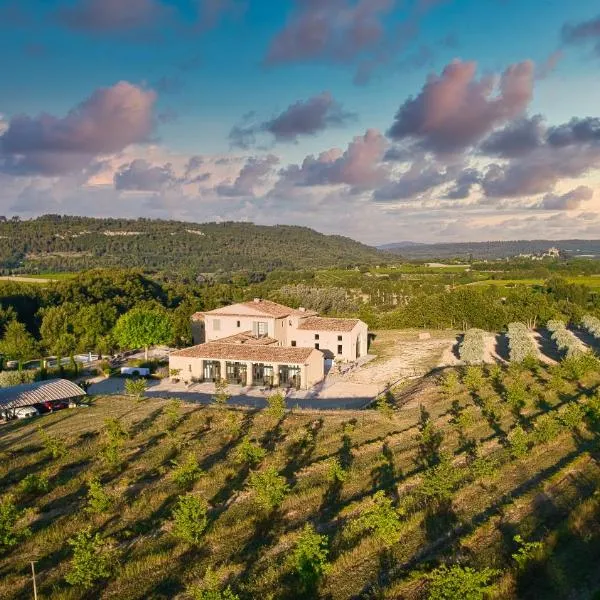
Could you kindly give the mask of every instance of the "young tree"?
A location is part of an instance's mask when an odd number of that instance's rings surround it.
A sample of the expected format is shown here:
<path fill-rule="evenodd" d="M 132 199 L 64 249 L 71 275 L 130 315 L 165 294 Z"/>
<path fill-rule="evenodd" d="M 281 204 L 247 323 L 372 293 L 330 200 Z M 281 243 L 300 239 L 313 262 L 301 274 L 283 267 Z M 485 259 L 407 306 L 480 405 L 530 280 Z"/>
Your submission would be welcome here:
<path fill-rule="evenodd" d="M 48 433 L 40 426 L 38 426 L 38 433 L 41 439 L 46 454 L 53 459 L 58 459 L 66 455 L 67 451 L 67 447 L 64 441 Z"/>
<path fill-rule="evenodd" d="M 116 469 L 120 467 L 122 462 L 122 449 L 128 436 L 119 419 L 113 418 L 109 418 L 104 421 L 104 430 L 103 432 L 105 440 L 104 446 L 102 450 L 102 457 L 107 466 L 111 469 Z"/>
<path fill-rule="evenodd" d="M 239 600 L 239 596 L 233 592 L 230 586 L 223 588 L 223 587 L 217 576 L 209 566 L 200 585 L 196 585 L 189 587 L 187 591 L 193 600 Z"/>
<path fill-rule="evenodd" d="M 510 455 L 513 459 L 517 459 L 525 457 L 529 450 L 530 444 L 530 440 L 529 436 L 521 426 L 517 424 L 508 435 L 508 442 Z"/>
<path fill-rule="evenodd" d="M 6 326 L 3 337 L 0 341 L 0 352 L 6 358 L 18 361 L 19 369 L 20 370 L 24 361 L 34 358 L 38 351 L 38 346 L 34 338 L 27 330 L 24 324 L 12 319 Z"/>
<path fill-rule="evenodd" d="M 114 498 L 105 490 L 100 482 L 97 478 L 91 478 L 88 483 L 87 505 L 85 510 L 91 514 L 100 514 L 109 512 L 114 504 Z"/>
<path fill-rule="evenodd" d="M 50 490 L 50 483 L 47 475 L 44 474 L 30 473 L 22 479 L 18 487 L 21 492 L 26 495 L 33 495 L 35 496 L 44 494 Z"/>
<path fill-rule="evenodd" d="M 280 506 L 289 491 L 289 487 L 284 477 L 279 475 L 277 471 L 274 467 L 270 467 L 261 472 L 254 472 L 250 475 L 249 482 L 249 486 L 253 491 L 258 504 L 267 510 L 273 510 Z"/>
<path fill-rule="evenodd" d="M 468 567 L 463 567 L 456 565 L 450 568 L 444 565 L 431 572 L 427 577 L 429 583 L 427 600 L 483 600 L 488 597 L 493 590 L 490 581 L 499 574 L 499 571 L 488 568 L 478 571 Z"/>
<path fill-rule="evenodd" d="M 139 401 L 142 400 L 147 386 L 147 381 L 142 378 L 132 378 L 125 381 L 125 390 L 126 394 L 135 398 Z"/>
<path fill-rule="evenodd" d="M 189 453 L 183 462 L 172 461 L 175 468 L 173 471 L 173 479 L 178 486 L 182 488 L 187 488 L 192 486 L 194 482 L 198 480 L 203 474 L 195 454 Z"/>
<path fill-rule="evenodd" d="M 170 342 L 172 337 L 172 326 L 170 317 L 166 310 L 159 306 L 139 306 L 122 315 L 117 321 L 113 331 L 114 337 L 120 347 L 130 349 L 143 347 L 145 351 L 145 358 L 148 359 L 148 350 L 150 346 Z"/>
<path fill-rule="evenodd" d="M 359 517 L 350 524 L 350 531 L 354 533 L 371 532 L 385 547 L 389 547 L 397 543 L 400 539 L 402 533 L 403 525 L 402 518 L 405 514 L 393 506 L 392 499 L 386 496 L 384 491 L 380 490 L 373 495 L 372 501 L 363 511 Z"/>
<path fill-rule="evenodd" d="M 245 436 L 236 451 L 236 462 L 239 464 L 246 465 L 250 467 L 255 467 L 263 460 L 266 455 L 266 451 L 258 445 L 251 442 L 248 436 Z"/>
<path fill-rule="evenodd" d="M 329 563 L 327 562 L 328 550 L 328 539 L 326 535 L 321 535 L 317 533 L 312 525 L 306 524 L 296 542 L 291 558 L 292 568 L 299 578 L 306 591 L 314 591 L 321 577 L 329 570 Z"/>
<path fill-rule="evenodd" d="M 334 458 L 329 461 L 328 474 L 328 480 L 332 483 L 343 483 L 347 479 L 348 473 L 343 467 L 339 459 L 338 458 Z"/>
<path fill-rule="evenodd" d="M 221 407 L 227 406 L 226 405 L 231 396 L 228 391 L 228 382 L 224 379 L 215 381 L 215 392 L 213 396 L 213 400 L 215 404 Z"/>
<path fill-rule="evenodd" d="M 179 496 L 178 502 L 172 512 L 173 524 L 173 534 L 179 539 L 191 545 L 196 546 L 200 544 L 204 532 L 207 526 L 208 522 L 207 514 L 208 506 L 205 500 L 190 494 Z"/>
<path fill-rule="evenodd" d="M 28 529 L 19 525 L 19 522 L 23 514 L 13 502 L 13 497 L 10 495 L 0 499 L 0 553 L 4 552 L 8 550 L 19 543 L 22 538 L 26 537 L 30 533 Z"/>
<path fill-rule="evenodd" d="M 68 544 L 73 548 L 73 556 L 69 571 L 65 578 L 68 583 L 75 586 L 80 586 L 86 589 L 90 589 L 98 582 L 107 578 L 111 575 L 117 560 L 116 552 L 108 541 L 102 538 L 99 532 L 92 534 L 91 528 L 87 528 L 68 540 Z"/>
<path fill-rule="evenodd" d="M 267 414 L 275 419 L 279 420 L 282 419 L 285 414 L 286 407 L 285 398 L 280 392 L 277 392 L 268 397 L 267 401 L 268 405 L 266 409 Z"/>

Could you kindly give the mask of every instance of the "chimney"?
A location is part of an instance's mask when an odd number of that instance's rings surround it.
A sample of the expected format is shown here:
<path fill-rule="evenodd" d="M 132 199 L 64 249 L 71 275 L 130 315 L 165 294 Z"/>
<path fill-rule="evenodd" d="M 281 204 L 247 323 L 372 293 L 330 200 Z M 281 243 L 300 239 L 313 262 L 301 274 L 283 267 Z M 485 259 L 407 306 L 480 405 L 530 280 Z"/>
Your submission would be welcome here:
<path fill-rule="evenodd" d="M 261 299 L 259 298 L 255 298 L 254 297 L 253 302 L 257 304 L 260 303 Z"/>
<path fill-rule="evenodd" d="M 306 308 L 304 307 L 299 307 L 299 311 L 302 312 L 306 312 Z"/>

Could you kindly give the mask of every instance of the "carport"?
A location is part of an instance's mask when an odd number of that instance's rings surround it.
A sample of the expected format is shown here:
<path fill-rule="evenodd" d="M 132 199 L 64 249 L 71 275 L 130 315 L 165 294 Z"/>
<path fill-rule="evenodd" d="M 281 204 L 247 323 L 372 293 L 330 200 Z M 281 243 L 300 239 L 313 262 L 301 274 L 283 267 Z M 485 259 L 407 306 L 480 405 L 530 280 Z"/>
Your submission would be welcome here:
<path fill-rule="evenodd" d="M 54 379 L 50 380 L 18 385 L 0 389 L 0 412 L 33 405 L 49 401 L 65 401 L 78 400 L 87 395 L 81 387 L 70 381 L 65 379 Z"/>

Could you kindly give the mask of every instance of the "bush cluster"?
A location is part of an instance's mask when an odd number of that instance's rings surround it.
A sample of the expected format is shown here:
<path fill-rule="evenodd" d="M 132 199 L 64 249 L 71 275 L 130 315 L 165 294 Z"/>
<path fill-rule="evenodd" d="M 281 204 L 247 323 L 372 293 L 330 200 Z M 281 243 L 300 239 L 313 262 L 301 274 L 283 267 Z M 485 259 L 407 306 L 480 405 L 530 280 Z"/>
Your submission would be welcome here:
<path fill-rule="evenodd" d="M 551 337 L 560 352 L 568 358 L 579 355 L 585 351 L 584 347 L 578 339 L 573 333 L 566 329 L 566 325 L 563 321 L 555 320 L 550 320 L 547 324 L 547 328 L 551 333 Z"/>
<path fill-rule="evenodd" d="M 462 342 L 459 348 L 459 355 L 461 360 L 468 364 L 475 364 L 483 362 L 485 350 L 485 333 L 483 330 L 475 328 L 470 328 L 465 334 Z"/>
<path fill-rule="evenodd" d="M 508 331 L 507 335 L 509 344 L 509 356 L 511 362 L 522 362 L 528 358 L 537 358 L 537 349 L 535 343 L 531 337 L 528 328 L 522 323 L 516 322 L 508 324 Z"/>
<path fill-rule="evenodd" d="M 596 317 L 589 315 L 585 315 L 581 321 L 582 326 L 592 335 L 596 338 L 600 340 L 600 319 Z"/>

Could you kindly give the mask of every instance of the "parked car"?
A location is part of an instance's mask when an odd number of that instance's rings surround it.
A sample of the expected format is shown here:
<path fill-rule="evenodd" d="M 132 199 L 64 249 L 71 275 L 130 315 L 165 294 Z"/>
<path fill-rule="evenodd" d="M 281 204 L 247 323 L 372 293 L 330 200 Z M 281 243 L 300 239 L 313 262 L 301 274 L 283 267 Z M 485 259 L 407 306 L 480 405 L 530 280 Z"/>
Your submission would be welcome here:
<path fill-rule="evenodd" d="M 40 415 L 38 411 L 34 406 L 26 406 L 24 407 L 19 407 L 14 410 L 14 417 L 18 419 L 25 419 L 33 417 Z"/>
<path fill-rule="evenodd" d="M 40 403 L 36 403 L 34 406 L 40 414 L 44 414 L 53 411 L 65 409 L 69 407 L 69 403 L 66 401 L 62 401 L 45 401 Z"/>

